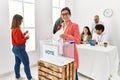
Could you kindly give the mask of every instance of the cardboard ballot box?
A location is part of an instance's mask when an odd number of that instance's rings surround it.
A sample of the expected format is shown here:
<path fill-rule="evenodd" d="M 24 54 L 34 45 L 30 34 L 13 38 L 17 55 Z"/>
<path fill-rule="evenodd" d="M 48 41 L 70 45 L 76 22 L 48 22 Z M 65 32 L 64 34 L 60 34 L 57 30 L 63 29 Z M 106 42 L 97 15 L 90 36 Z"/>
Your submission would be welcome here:
<path fill-rule="evenodd" d="M 41 40 L 40 43 L 40 53 L 42 56 L 40 57 L 46 57 L 47 58 L 52 57 L 56 57 L 61 55 L 65 57 L 72 58 L 74 58 L 74 42 L 73 41 L 65 42 L 63 43 L 59 41 L 60 42 L 53 42 L 49 40 Z"/>
<path fill-rule="evenodd" d="M 40 51 L 41 57 L 46 57 L 47 58 L 51 57 L 58 56 L 58 52 L 59 48 L 58 43 L 55 43 L 49 40 L 41 40 L 40 43 Z"/>
<path fill-rule="evenodd" d="M 47 58 L 43 57 L 38 61 L 38 80 L 75 80 L 75 76 L 76 72 L 74 59 L 63 57 L 58 57 L 54 58 L 56 57 L 51 58 Z"/>

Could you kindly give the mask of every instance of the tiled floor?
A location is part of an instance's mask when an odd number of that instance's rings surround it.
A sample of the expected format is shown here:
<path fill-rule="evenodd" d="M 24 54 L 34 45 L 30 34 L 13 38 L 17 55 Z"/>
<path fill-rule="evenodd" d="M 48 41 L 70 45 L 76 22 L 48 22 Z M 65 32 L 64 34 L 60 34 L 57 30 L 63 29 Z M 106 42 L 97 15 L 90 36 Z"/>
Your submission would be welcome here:
<path fill-rule="evenodd" d="M 12 72 L 3 76 L 0 76 L 0 80 L 15 80 L 15 79 L 14 75 L 15 77 L 14 72 Z M 37 80 L 38 80 L 38 70 L 37 65 L 33 65 L 31 68 L 31 72 L 33 77 Z M 78 73 L 79 77 L 79 80 L 93 80 L 91 79 L 86 77 Z M 21 76 L 25 77 L 25 80 L 27 80 L 23 69 L 21 71 Z M 120 75 L 120 67 L 119 65 L 119 70 L 118 74 Z"/>
<path fill-rule="evenodd" d="M 7 74 L 7 75 L 0 78 L 0 80 L 15 80 L 14 73 L 9 73 L 11 74 Z M 33 77 L 37 80 L 38 80 L 38 73 L 37 66 L 35 66 L 31 68 L 31 72 Z M 79 80 L 92 80 L 90 79 L 89 79 L 79 74 Z M 21 76 L 25 77 L 26 78 L 25 74 L 23 69 L 22 71 L 21 69 Z M 28 79 L 24 79 L 26 80 Z"/>

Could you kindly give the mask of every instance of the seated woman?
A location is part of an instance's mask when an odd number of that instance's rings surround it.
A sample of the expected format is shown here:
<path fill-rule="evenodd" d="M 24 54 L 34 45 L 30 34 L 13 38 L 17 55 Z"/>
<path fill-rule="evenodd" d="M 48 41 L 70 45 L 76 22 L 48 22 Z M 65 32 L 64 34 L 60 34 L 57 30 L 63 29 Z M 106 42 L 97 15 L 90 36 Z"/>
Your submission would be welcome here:
<path fill-rule="evenodd" d="M 81 35 L 81 43 L 84 44 L 89 44 L 89 41 L 92 37 L 92 35 L 88 26 L 85 26 Z"/>

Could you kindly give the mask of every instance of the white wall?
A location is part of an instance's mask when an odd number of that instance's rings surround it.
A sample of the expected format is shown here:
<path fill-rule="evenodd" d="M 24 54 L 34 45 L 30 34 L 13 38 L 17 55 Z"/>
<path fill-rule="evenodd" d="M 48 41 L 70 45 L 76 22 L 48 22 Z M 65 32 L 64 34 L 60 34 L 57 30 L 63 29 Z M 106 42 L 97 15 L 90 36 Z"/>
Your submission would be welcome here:
<path fill-rule="evenodd" d="M 11 51 L 11 46 L 10 48 L 11 43 L 10 36 L 10 32 L 9 17 L 9 11 L 8 0 L 2 0 L 0 3 L 0 30 L 1 30 L 0 33 L 0 76 L 6 73 L 10 72 L 14 70 L 14 56 L 12 52 Z M 52 18 L 51 14 L 52 16 L 51 10 L 52 12 L 51 4 L 52 6 L 51 0 L 35 0 L 36 2 L 35 9 L 36 25 L 35 23 L 36 27 L 36 51 L 34 52 L 30 52 L 28 53 L 30 61 L 30 65 L 37 64 L 37 62 L 40 57 L 39 44 L 39 40 L 44 39 L 51 37 L 52 27 L 51 28 L 52 22 Z"/>
<path fill-rule="evenodd" d="M 37 50 L 39 54 L 39 49 L 40 51 L 39 46 L 40 40 L 47 39 L 51 38 L 52 32 L 52 0 L 36 0 L 36 17 L 35 15 L 36 19 L 36 34 L 37 34 L 36 38 L 37 42 L 36 40 L 37 45 L 36 43 L 37 46 Z"/>
<path fill-rule="evenodd" d="M 65 5 L 71 9 L 71 15 L 72 13 L 71 17 L 72 22 L 73 20 L 75 15 L 74 14 L 74 0 L 66 0 Z"/>
<path fill-rule="evenodd" d="M 10 70 L 14 67 L 12 67 L 14 62 L 13 58 L 15 58 L 11 55 L 10 42 L 10 30 L 9 21 L 9 17 L 8 13 L 9 15 L 8 4 L 8 0 L 2 0 L 4 1 L 0 2 L 1 7 L 0 8 L 0 74 L 7 72 L 9 71 L 7 70 Z"/>
<path fill-rule="evenodd" d="M 107 31 L 109 36 L 110 42 L 112 45 L 116 45 L 118 48 L 120 54 L 120 36 L 117 35 L 120 35 L 120 21 L 119 23 L 120 19 L 120 4 L 119 6 L 120 1 L 118 0 L 73 0 L 69 2 L 69 0 L 67 0 L 66 4 L 67 3 L 68 3 L 67 6 L 70 6 L 72 13 L 73 11 L 72 16 L 72 20 L 77 23 L 78 23 L 80 28 L 80 32 L 82 32 L 84 26 L 86 26 L 86 25 L 90 27 L 93 21 L 93 16 L 97 14 L 98 15 L 100 16 L 100 20 L 104 22 L 105 26 L 106 30 L 107 28 L 106 33 Z M 114 12 L 112 17 L 110 18 L 105 17 L 103 16 L 103 12 L 106 8 L 110 8 L 113 9 Z"/>

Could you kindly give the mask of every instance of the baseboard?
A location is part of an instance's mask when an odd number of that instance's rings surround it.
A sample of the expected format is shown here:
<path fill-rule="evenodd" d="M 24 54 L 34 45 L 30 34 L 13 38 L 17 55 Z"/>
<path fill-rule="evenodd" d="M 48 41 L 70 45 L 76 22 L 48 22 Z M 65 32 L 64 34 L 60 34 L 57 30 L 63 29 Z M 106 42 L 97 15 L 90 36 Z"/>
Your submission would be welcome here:
<path fill-rule="evenodd" d="M 6 73 L 0 75 L 0 78 L 7 76 L 14 73 L 14 71 L 10 71 Z"/>
<path fill-rule="evenodd" d="M 7 76 L 14 73 L 14 71 L 10 71 L 6 73 L 0 75 L 0 78 Z M 34 64 L 29 67 L 31 68 L 38 66 L 36 65 L 38 64 Z M 25 69 L 23 68 L 19 69 L 21 70 Z"/>
<path fill-rule="evenodd" d="M 95 80 L 93 79 L 92 78 L 87 76 L 83 74 L 78 72 L 78 74 L 91 80 Z"/>

